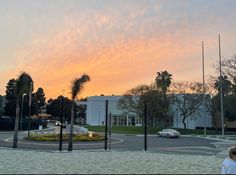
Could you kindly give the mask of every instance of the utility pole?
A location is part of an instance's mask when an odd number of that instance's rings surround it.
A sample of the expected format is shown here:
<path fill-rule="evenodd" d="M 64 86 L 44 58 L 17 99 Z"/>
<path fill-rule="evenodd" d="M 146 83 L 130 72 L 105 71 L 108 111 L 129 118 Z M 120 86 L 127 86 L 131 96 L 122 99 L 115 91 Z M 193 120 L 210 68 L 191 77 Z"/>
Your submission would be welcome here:
<path fill-rule="evenodd" d="M 62 143 L 63 131 L 62 127 L 63 129 L 63 124 L 64 110 L 64 99 L 63 98 L 65 97 L 62 97 L 61 100 L 61 104 L 60 119 L 60 138 L 59 147 L 59 151 L 62 151 Z"/>
<path fill-rule="evenodd" d="M 147 151 L 147 101 L 145 101 L 144 104 L 144 150 Z"/>
<path fill-rule="evenodd" d="M 202 40 L 202 70 L 203 82 L 202 86 L 203 90 L 202 88 L 203 94 L 203 98 L 202 96 L 203 104 L 203 109 L 205 106 L 205 75 L 204 60 L 204 43 Z M 207 124 L 205 116 L 204 115 L 205 120 L 204 125 L 204 135 L 206 135 L 206 124 Z"/>
<path fill-rule="evenodd" d="M 219 60 L 220 76 L 220 96 L 221 112 L 221 122 L 222 132 L 222 136 L 224 136 L 224 116 L 223 101 L 223 91 L 222 82 L 223 84 L 222 80 L 222 76 L 221 61 L 221 45 L 220 34 L 218 35 L 219 45 Z"/>
<path fill-rule="evenodd" d="M 105 107 L 105 112 L 106 110 L 105 117 L 105 144 L 104 147 L 105 145 L 104 149 L 107 150 L 107 143 L 108 137 L 107 139 L 108 125 L 108 100 L 106 100 Z"/>
<path fill-rule="evenodd" d="M 29 110 L 28 123 L 28 141 L 30 138 L 30 121 L 31 113 L 31 109 L 32 95 L 33 84 L 31 81 L 30 85 L 29 98 Z"/>
<path fill-rule="evenodd" d="M 109 150 L 111 150 L 111 138 L 112 140 L 111 136 L 112 124 L 112 115 L 110 111 L 109 116 Z"/>

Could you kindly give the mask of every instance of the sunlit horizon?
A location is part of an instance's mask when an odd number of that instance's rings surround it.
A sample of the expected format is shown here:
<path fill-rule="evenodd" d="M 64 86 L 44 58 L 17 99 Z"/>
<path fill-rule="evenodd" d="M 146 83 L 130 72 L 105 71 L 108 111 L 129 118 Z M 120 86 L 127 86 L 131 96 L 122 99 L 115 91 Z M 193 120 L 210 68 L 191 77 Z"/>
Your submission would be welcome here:
<path fill-rule="evenodd" d="M 8 80 L 17 77 L 21 71 L 28 72 L 34 81 L 35 92 L 39 86 L 44 89 L 47 99 L 55 98 L 61 95 L 70 97 L 70 82 L 85 73 L 91 77 L 91 81 L 87 83 L 84 90 L 78 98 L 97 95 L 120 95 L 140 84 L 149 84 L 154 81 L 157 72 L 166 70 L 173 75 L 173 79 L 179 81 L 202 81 L 201 42 L 205 42 L 205 64 L 206 78 L 216 74 L 214 66 L 218 61 L 218 34 L 221 34 L 222 46 L 222 57 L 231 58 L 236 52 L 236 35 L 235 12 L 236 0 L 214 1 L 198 0 L 181 0 L 177 1 L 167 0 L 128 0 L 117 1 L 113 0 L 95 1 L 72 0 L 30 1 L 25 0 L 19 1 L 15 0 L 11 1 L 3 0 L 0 7 L 0 61 L 0 94 L 4 96 Z"/>

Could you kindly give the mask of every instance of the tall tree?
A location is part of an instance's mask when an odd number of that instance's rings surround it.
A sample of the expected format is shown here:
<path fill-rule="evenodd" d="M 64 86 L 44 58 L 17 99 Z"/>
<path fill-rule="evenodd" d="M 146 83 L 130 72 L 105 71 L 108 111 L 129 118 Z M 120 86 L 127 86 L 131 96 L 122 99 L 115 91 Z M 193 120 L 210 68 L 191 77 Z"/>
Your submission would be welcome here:
<path fill-rule="evenodd" d="M 228 121 L 233 122 L 231 121 L 236 121 L 236 107 L 235 109 L 236 103 L 236 96 L 232 95 L 224 97 L 224 115 L 227 120 Z"/>
<path fill-rule="evenodd" d="M 236 55 L 232 56 L 234 57 L 228 59 L 224 59 L 222 62 L 222 67 L 224 75 L 227 75 L 228 76 L 230 80 L 232 80 L 236 78 Z"/>
<path fill-rule="evenodd" d="M 32 114 L 38 114 L 39 110 L 43 107 L 44 107 L 46 103 L 45 101 L 46 99 L 45 94 L 43 88 L 39 87 L 36 92 L 32 94 Z"/>
<path fill-rule="evenodd" d="M 10 79 L 7 84 L 6 89 L 6 104 L 4 108 L 5 114 L 6 115 L 11 117 L 15 117 L 16 101 L 16 97 L 14 91 L 15 91 L 16 81 L 15 79 Z"/>
<path fill-rule="evenodd" d="M 59 120 L 60 118 L 59 119 L 61 107 L 61 101 L 63 98 L 64 104 L 64 120 L 69 121 L 71 120 L 71 112 L 72 102 L 69 98 L 61 96 L 58 96 L 57 99 L 53 99 L 49 100 L 47 105 L 46 108 L 46 113 L 51 115 L 53 120 L 54 119 Z M 78 112 L 78 107 L 76 104 L 74 108 L 75 114 L 79 113 Z"/>
<path fill-rule="evenodd" d="M 224 100 L 223 101 L 224 115 L 223 115 L 227 122 L 228 121 L 235 121 L 236 119 L 236 112 L 235 108 L 236 100 L 236 55 L 233 57 L 228 59 L 224 58 L 222 62 L 222 70 L 223 74 L 222 79 L 219 78 L 221 77 L 214 78 L 214 86 L 217 91 L 218 89 L 218 94 L 213 97 L 212 100 L 213 104 L 216 105 L 217 113 L 218 114 L 219 114 L 221 110 L 220 99 L 220 80 L 223 80 L 222 81 L 222 87 Z M 216 67 L 217 70 L 219 70 L 219 67 Z"/>
<path fill-rule="evenodd" d="M 172 85 L 172 91 L 174 94 L 172 97 L 173 102 L 179 110 L 182 117 L 182 122 L 184 126 L 184 129 L 186 129 L 186 119 L 189 118 L 194 114 L 198 112 L 199 108 L 202 103 L 202 84 L 200 83 L 179 82 L 178 82 L 174 82 Z"/>
<path fill-rule="evenodd" d="M 217 129 L 218 125 L 218 117 L 217 112 L 218 114 L 218 108 L 220 100 L 219 99 L 219 95 L 215 95 L 216 91 L 217 91 L 214 86 L 216 86 L 212 84 L 214 83 L 206 83 L 204 88 L 206 95 L 205 93 L 204 103 L 206 108 L 206 112 L 207 112 L 211 115 L 212 121 L 213 126 Z"/>
<path fill-rule="evenodd" d="M 2 117 L 3 109 L 3 96 L 0 95 L 0 119 Z"/>
<path fill-rule="evenodd" d="M 125 114 L 133 113 L 142 118 L 143 118 L 144 114 L 144 109 L 143 111 L 144 106 L 144 102 L 147 101 L 148 107 L 147 105 L 148 121 L 150 126 L 152 126 L 156 125 L 156 123 L 158 117 L 161 121 L 166 120 L 169 111 L 167 103 L 166 105 L 167 100 L 164 100 L 162 93 L 158 90 L 155 84 L 150 84 L 152 85 L 139 85 L 136 87 L 131 89 L 125 93 L 123 97 L 119 100 L 117 105 L 119 109 L 123 110 Z"/>
<path fill-rule="evenodd" d="M 161 108 L 162 113 L 159 114 L 160 118 L 165 121 L 163 121 L 165 125 L 164 127 L 166 127 L 169 122 L 169 111 L 170 99 L 167 95 L 167 93 L 171 85 L 172 81 L 172 74 L 171 74 L 166 71 L 157 72 L 157 76 L 155 80 L 156 84 L 156 85 L 158 89 L 161 93 L 161 100 L 159 104 L 159 108 Z"/>
<path fill-rule="evenodd" d="M 18 131 L 19 123 L 20 105 L 20 100 L 22 97 L 22 96 L 24 93 L 29 94 L 30 92 L 31 86 L 33 86 L 33 81 L 29 74 L 22 72 L 19 76 L 17 80 L 16 81 L 15 91 L 16 101 L 16 111 L 15 126 L 14 133 L 13 144 L 13 148 L 17 148 L 18 140 Z"/>
<path fill-rule="evenodd" d="M 161 72 L 163 71 L 159 72 L 157 72 L 157 76 L 155 80 L 157 87 L 161 92 L 163 94 L 164 98 L 166 98 L 166 94 L 169 87 L 170 87 L 172 78 L 172 74 L 171 74 L 166 71 Z"/>
<path fill-rule="evenodd" d="M 230 80 L 229 80 L 227 76 L 222 76 L 221 82 L 222 80 L 222 87 L 224 97 L 225 95 L 229 95 L 231 92 L 232 88 L 232 84 Z M 218 77 L 217 81 L 216 79 L 214 85 L 217 90 L 218 88 L 218 92 L 220 92 L 220 77 Z"/>
<path fill-rule="evenodd" d="M 150 89 L 151 88 L 147 85 L 145 85 L 141 84 L 136 87 L 129 90 L 125 93 L 121 99 L 119 99 L 118 104 L 117 103 L 119 109 L 123 110 L 126 114 L 133 113 L 140 117 L 143 117 L 144 113 L 143 112 L 143 108 L 144 102 L 142 97 L 143 97 L 145 93 L 147 93 Z"/>
<path fill-rule="evenodd" d="M 224 58 L 222 62 L 222 65 L 223 73 L 226 77 L 227 75 L 227 80 L 229 80 L 231 84 L 231 95 L 232 93 L 235 97 L 236 95 L 236 55 L 234 55 L 234 56 L 228 59 Z M 219 69 L 218 67 L 217 69 Z"/>
<path fill-rule="evenodd" d="M 78 94 L 82 92 L 81 91 L 84 89 L 85 84 L 89 81 L 90 81 L 90 77 L 86 74 L 83 74 L 80 78 L 77 78 L 72 81 L 71 86 L 71 97 L 73 104 L 72 102 L 71 114 L 70 131 L 69 139 L 68 144 L 68 151 L 72 151 L 73 147 L 73 141 L 72 143 L 73 137 L 73 132 L 74 116 L 74 102 Z"/>

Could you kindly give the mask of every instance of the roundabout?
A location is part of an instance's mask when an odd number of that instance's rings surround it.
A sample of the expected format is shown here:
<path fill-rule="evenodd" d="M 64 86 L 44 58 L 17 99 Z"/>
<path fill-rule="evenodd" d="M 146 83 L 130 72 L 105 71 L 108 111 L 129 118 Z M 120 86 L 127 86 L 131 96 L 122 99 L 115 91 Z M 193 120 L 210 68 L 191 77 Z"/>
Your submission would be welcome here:
<path fill-rule="evenodd" d="M 189 136 L 181 136 L 177 139 L 173 138 L 169 138 L 157 137 L 157 135 L 147 135 L 147 147 L 148 151 L 156 152 L 169 153 L 179 153 L 209 155 L 214 155 L 222 151 L 215 145 L 219 143 L 224 143 L 219 140 L 215 139 L 200 138 Z M 140 151 L 144 150 L 144 136 L 142 135 L 120 134 L 112 133 L 111 138 L 111 142 L 109 142 L 109 137 L 108 135 L 107 148 L 109 149 L 123 151 Z M 19 134 L 18 148 L 21 149 L 47 150 L 53 150 L 57 151 L 59 148 L 59 141 L 30 141 L 23 138 L 27 136 L 27 131 L 20 131 Z M 79 141 L 77 142 L 73 141 L 73 150 L 103 150 L 105 147 L 105 140 L 101 140 L 99 141 Z M 0 147 L 6 147 L 11 148 L 12 144 L 13 132 L 0 132 Z M 54 134 L 58 134 L 59 127 L 53 127 L 40 131 L 31 131 L 31 135 L 38 134 L 36 135 Z M 67 150 L 68 145 L 68 141 L 62 141 L 62 150 Z M 68 128 L 64 128 L 63 133 L 69 133 Z M 74 134 L 78 133 L 78 128 L 75 127 Z M 104 137 L 104 133 L 100 133 L 98 134 Z"/>

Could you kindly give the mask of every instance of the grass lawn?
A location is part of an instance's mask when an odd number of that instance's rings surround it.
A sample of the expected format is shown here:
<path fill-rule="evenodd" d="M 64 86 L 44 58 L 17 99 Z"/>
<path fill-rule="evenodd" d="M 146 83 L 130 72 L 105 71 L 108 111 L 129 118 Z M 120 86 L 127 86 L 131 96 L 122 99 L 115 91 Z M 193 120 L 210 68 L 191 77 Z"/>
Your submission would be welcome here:
<path fill-rule="evenodd" d="M 112 126 L 112 132 L 114 133 L 131 134 L 143 134 L 144 132 L 144 127 L 134 126 Z M 104 132 L 105 130 L 105 126 L 84 126 L 90 131 L 100 132 Z M 156 128 L 149 128 L 149 133 L 152 133 L 153 134 L 158 132 L 158 129 Z"/>
<path fill-rule="evenodd" d="M 112 126 L 112 133 L 130 134 L 144 134 L 144 127 L 136 126 Z M 199 135 L 204 134 L 203 128 L 202 130 L 198 129 L 195 130 L 191 129 L 187 129 L 173 128 L 180 132 L 183 135 L 187 135 L 194 134 Z M 93 126 L 87 125 L 85 126 L 89 131 L 100 132 L 104 132 L 105 130 L 105 126 Z M 148 127 L 148 134 L 155 134 L 163 128 L 156 128 Z M 207 135 L 221 135 L 221 129 L 220 131 L 212 130 L 207 130 Z M 228 135 L 236 135 L 236 132 L 227 132 L 226 130 L 225 134 Z"/>

